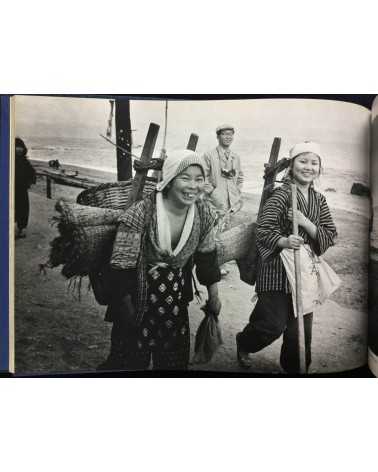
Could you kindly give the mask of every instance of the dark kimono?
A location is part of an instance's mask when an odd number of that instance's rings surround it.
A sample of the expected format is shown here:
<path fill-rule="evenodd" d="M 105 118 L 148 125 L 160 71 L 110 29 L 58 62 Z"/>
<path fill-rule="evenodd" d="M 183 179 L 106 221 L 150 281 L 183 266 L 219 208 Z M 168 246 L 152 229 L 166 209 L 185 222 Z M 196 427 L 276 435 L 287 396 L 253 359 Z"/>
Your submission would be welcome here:
<path fill-rule="evenodd" d="M 110 360 L 114 368 L 135 369 L 148 369 L 152 357 L 154 369 L 177 370 L 186 369 L 189 361 L 190 339 L 188 311 L 188 305 L 193 298 L 192 281 L 192 268 L 196 265 L 196 275 L 201 284 L 208 286 L 220 280 L 220 273 L 217 261 L 214 234 L 215 217 L 206 202 L 196 201 L 193 224 L 189 238 L 180 252 L 175 256 L 166 256 L 159 251 L 158 243 L 155 194 L 132 206 L 120 219 L 111 259 L 112 299 L 107 312 L 106 319 L 113 322 L 111 355 Z M 123 302 L 125 295 L 130 295 L 136 312 L 132 319 Z"/>

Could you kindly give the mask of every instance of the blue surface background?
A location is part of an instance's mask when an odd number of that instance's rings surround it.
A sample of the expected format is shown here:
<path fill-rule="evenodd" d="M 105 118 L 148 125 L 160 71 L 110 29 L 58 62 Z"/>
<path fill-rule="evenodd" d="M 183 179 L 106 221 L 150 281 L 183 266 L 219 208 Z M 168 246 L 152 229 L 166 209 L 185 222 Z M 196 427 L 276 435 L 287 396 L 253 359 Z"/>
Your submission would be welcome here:
<path fill-rule="evenodd" d="M 1 187 L 0 198 L 0 372 L 3 372 L 1 376 L 6 376 L 9 364 L 9 191 L 9 171 L 10 101 L 11 95 L 0 95 L 0 183 Z M 269 94 L 265 95 L 259 94 L 234 94 L 216 95 L 196 94 L 192 95 L 172 94 L 109 95 L 105 94 L 88 95 L 80 94 L 75 95 L 57 94 L 49 94 L 49 96 L 85 97 L 90 98 L 149 99 L 192 99 L 203 100 L 230 99 L 297 98 L 338 100 L 358 104 L 370 109 L 376 94 L 351 94 L 341 95 L 331 94 L 327 95 L 317 94 Z M 192 377 L 268 377 L 272 375 L 243 374 L 209 373 L 189 372 L 179 376 Z M 352 371 L 336 373 L 325 375 L 317 375 L 321 377 L 373 377 L 368 367 L 363 367 Z M 89 374 L 89 376 L 114 377 L 118 376 L 125 377 L 153 377 L 157 375 L 150 372 L 134 373 L 117 372 L 119 373 L 109 373 Z M 175 373 L 166 373 L 164 377 L 176 377 Z M 75 377 L 82 377 L 86 374 L 74 374 Z"/>
<path fill-rule="evenodd" d="M 10 124 L 9 120 L 10 106 L 10 96 L 1 95 L 0 98 L 0 196 L 0 293 L 0 371 L 8 371 L 9 359 L 9 194 L 8 190 L 9 186 L 9 142 Z"/>

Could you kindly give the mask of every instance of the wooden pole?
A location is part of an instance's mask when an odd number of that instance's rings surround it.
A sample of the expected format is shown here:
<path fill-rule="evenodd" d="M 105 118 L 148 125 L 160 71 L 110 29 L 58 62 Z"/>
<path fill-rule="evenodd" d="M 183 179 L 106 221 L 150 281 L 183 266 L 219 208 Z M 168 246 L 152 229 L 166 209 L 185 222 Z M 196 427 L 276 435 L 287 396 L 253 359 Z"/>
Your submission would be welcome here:
<path fill-rule="evenodd" d="M 132 160 L 130 156 L 132 151 L 132 137 L 130 113 L 130 101 L 123 99 L 115 99 L 115 113 L 116 135 L 117 152 L 117 177 L 118 181 L 130 180 L 132 177 Z"/>
<path fill-rule="evenodd" d="M 272 173 L 272 174 L 266 177 L 265 179 L 262 196 L 260 202 L 259 208 L 258 215 L 260 215 L 266 201 L 271 195 L 276 177 L 276 173 Z M 273 142 L 269 159 L 268 164 L 271 168 L 275 166 L 277 162 L 281 144 L 281 137 L 275 137 Z"/>
<path fill-rule="evenodd" d="M 301 274 L 300 250 L 294 250 L 295 277 L 296 297 L 297 325 L 298 323 L 298 343 L 299 361 L 300 373 L 304 375 L 307 371 L 305 348 L 304 320 L 303 313 L 302 286 Z M 292 196 L 293 227 L 293 234 L 297 237 L 299 233 L 298 229 L 297 206 L 297 187 L 295 184 L 291 184 Z"/>
<path fill-rule="evenodd" d="M 140 160 L 141 163 L 147 164 L 151 161 L 156 142 L 160 127 L 156 123 L 151 123 L 149 128 L 142 152 Z M 132 184 L 132 187 L 130 191 L 127 207 L 131 206 L 132 203 L 141 199 L 144 186 L 148 170 L 140 170 L 136 171 Z"/>
<path fill-rule="evenodd" d="M 187 146 L 187 149 L 190 150 L 195 151 L 198 143 L 199 137 L 197 134 L 192 133 L 190 136 Z"/>

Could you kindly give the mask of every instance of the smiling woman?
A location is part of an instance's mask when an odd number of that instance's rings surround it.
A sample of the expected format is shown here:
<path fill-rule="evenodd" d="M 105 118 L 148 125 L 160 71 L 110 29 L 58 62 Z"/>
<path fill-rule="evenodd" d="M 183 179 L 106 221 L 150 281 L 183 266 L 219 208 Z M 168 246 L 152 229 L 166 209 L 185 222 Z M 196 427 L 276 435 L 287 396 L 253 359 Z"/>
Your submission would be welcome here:
<path fill-rule="evenodd" d="M 203 161 L 194 151 L 183 150 L 169 154 L 163 165 L 163 179 L 157 186 L 157 191 L 132 206 L 120 218 L 111 259 L 110 282 L 112 293 L 106 319 L 113 322 L 111 350 L 108 358 L 98 369 L 127 369 L 132 370 L 147 369 L 152 359 L 153 369 L 178 370 L 187 369 L 189 361 L 190 342 L 188 306 L 193 297 L 192 283 L 192 268 L 195 263 L 198 282 L 207 286 L 209 298 L 207 307 L 217 317 L 221 308 L 217 284 L 220 279 L 214 235 L 215 218 L 208 205 L 199 198 L 203 190 L 205 174 Z"/>
<path fill-rule="evenodd" d="M 201 167 L 197 165 L 190 165 L 185 171 L 180 174 L 172 181 L 170 185 L 165 188 L 165 194 L 163 198 L 163 202 L 168 219 L 171 235 L 171 245 L 172 249 L 176 248 L 183 230 L 184 225 L 187 219 L 188 211 L 195 201 L 202 193 L 205 181 L 203 171 Z"/>
<path fill-rule="evenodd" d="M 321 152 L 319 146 L 312 142 L 304 142 L 293 147 L 290 152 L 289 181 L 276 190 L 265 205 L 257 224 L 256 244 L 261 261 L 258 271 L 256 285 L 258 301 L 245 328 L 236 336 L 238 360 L 241 367 L 250 368 L 249 353 L 255 353 L 261 350 L 283 335 L 283 341 L 280 359 L 281 365 L 286 372 L 296 374 L 300 372 L 298 344 L 298 319 L 295 315 L 292 298 L 292 291 L 281 256 L 282 249 L 298 250 L 304 245 L 312 254 L 321 255 L 335 242 L 337 234 L 325 197 L 313 189 L 313 182 L 319 175 L 321 168 Z M 304 313 L 304 329 L 306 360 L 307 370 L 312 362 L 311 352 L 313 313 Z M 296 210 L 298 219 L 299 231 L 297 235 L 293 234 L 292 222 L 293 216 L 291 188 L 290 183 L 295 183 L 298 189 L 298 206 Z"/>
<path fill-rule="evenodd" d="M 292 169 L 292 173 L 293 177 L 296 181 L 298 186 L 302 186 L 306 187 L 309 183 L 310 184 L 319 176 L 320 172 L 320 158 L 317 154 L 311 153 L 303 153 L 293 162 Z"/>
<path fill-rule="evenodd" d="M 197 165 L 192 165 L 174 179 L 169 186 L 166 187 L 164 194 L 165 200 L 168 207 L 172 206 L 177 208 L 182 207 L 186 207 L 194 202 L 203 191 L 205 179 L 202 167 Z"/>

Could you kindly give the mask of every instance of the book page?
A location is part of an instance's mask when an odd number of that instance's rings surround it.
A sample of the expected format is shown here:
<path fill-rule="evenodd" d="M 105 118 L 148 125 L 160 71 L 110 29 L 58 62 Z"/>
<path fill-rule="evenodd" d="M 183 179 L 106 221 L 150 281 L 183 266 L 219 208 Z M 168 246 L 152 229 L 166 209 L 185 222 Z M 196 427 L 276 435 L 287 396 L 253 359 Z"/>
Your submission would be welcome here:
<path fill-rule="evenodd" d="M 370 243 L 369 286 L 369 367 L 378 378 L 378 214 L 377 210 L 378 206 L 378 101 L 376 97 L 374 101 L 372 109 L 372 129 L 371 133 L 372 137 L 371 156 L 371 180 L 373 220 Z"/>
<path fill-rule="evenodd" d="M 47 263 L 52 241 L 59 236 L 59 227 L 54 223 L 56 202 L 62 198 L 71 206 L 85 187 L 117 181 L 117 143 L 122 152 L 128 142 L 115 134 L 116 124 L 109 99 L 17 96 L 15 100 L 15 129 L 27 148 L 27 158 L 37 173 L 36 183 L 28 190 L 30 210 L 26 227 L 15 229 L 15 360 L 17 373 L 92 372 L 110 367 L 114 370 L 143 370 L 160 368 L 179 371 L 248 372 L 259 374 L 284 374 L 290 370 L 281 358 L 296 356 L 298 334 L 292 306 L 292 300 L 283 269 L 279 268 L 274 276 L 282 277 L 277 303 L 270 303 L 276 295 L 270 285 L 267 290 L 241 282 L 237 263 L 229 257 L 221 266 L 222 276 L 218 284 L 218 292 L 222 305 L 219 321 L 223 342 L 208 362 L 194 363 L 195 338 L 204 315 L 201 309 L 207 297 L 207 288 L 201 285 L 202 303 L 189 302 L 187 322 L 185 308 L 179 302 L 180 324 L 173 315 L 165 315 L 170 302 L 155 313 L 150 301 L 148 312 L 138 329 L 122 331 L 116 323 L 103 322 L 108 308 L 97 303 L 87 277 L 80 279 L 80 270 L 68 272 L 67 260 L 53 269 Z M 226 231 L 235 230 L 238 244 L 256 219 L 264 183 L 264 165 L 268 162 L 274 139 L 279 160 L 290 157 L 291 150 L 299 143 L 311 142 L 316 144 L 321 161 L 321 176 L 316 170 L 304 171 L 305 188 L 308 178 L 317 193 L 308 197 L 312 209 L 302 200 L 302 210 L 315 227 L 307 247 L 315 246 L 319 226 L 327 221 L 327 242 L 323 258 L 340 279 L 340 287 L 313 311 L 312 319 L 306 314 L 306 343 L 312 359 L 308 369 L 309 374 L 338 372 L 363 366 L 367 360 L 367 281 L 369 218 L 370 205 L 367 194 L 369 163 L 370 112 L 359 106 L 337 101 L 286 99 L 200 101 L 131 100 L 130 108 L 133 159 L 141 157 L 150 123 L 161 126 L 152 157 L 173 154 L 174 150 L 186 148 L 191 133 L 198 135 L 197 154 L 207 156 L 206 183 L 211 190 L 200 195 L 218 216 L 218 254 L 220 240 L 224 241 L 225 253 L 238 250 L 227 245 Z M 78 250 L 80 258 L 106 229 L 104 221 L 96 220 L 95 233 L 87 225 L 83 234 L 89 235 Z M 243 332 L 249 344 L 248 367 L 237 360 L 236 335 Z M 146 288 L 151 301 L 161 296 L 152 292 L 152 278 Z M 168 349 L 173 363 L 171 367 L 164 363 L 164 349 Z M 188 205 L 193 193 L 185 192 L 182 203 Z M 276 186 L 281 187 L 286 170 L 278 175 Z M 72 277 L 69 291 L 62 269 Z M 288 222 L 289 207 L 284 207 L 282 217 Z M 289 224 L 281 236 L 287 239 L 291 232 Z M 320 208 L 320 193 L 327 203 Z M 118 363 L 105 363 L 117 356 Z M 335 237 L 330 220 L 338 230 Z M 155 330 L 156 322 L 165 326 Z M 181 335 L 178 345 L 172 340 Z M 248 251 L 258 251 L 249 244 Z M 184 356 L 182 348 L 191 349 Z M 168 346 L 175 345 L 173 355 Z M 114 222 L 112 239 L 117 227 Z"/>

